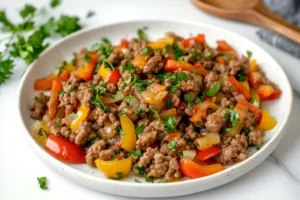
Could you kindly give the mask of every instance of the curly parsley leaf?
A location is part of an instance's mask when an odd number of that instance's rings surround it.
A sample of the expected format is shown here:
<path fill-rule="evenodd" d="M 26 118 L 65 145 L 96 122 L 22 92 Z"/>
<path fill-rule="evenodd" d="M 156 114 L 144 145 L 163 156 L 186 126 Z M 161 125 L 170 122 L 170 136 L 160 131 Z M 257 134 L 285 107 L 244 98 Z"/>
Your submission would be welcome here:
<path fill-rule="evenodd" d="M 165 127 L 165 129 L 168 133 L 172 133 L 174 130 L 176 126 L 176 118 L 173 116 L 167 116 L 163 117 L 163 119 L 162 123 Z"/>
<path fill-rule="evenodd" d="M 141 28 L 137 30 L 138 37 L 143 40 L 147 40 L 148 38 L 148 37 L 145 32 L 148 28 L 149 27 L 144 26 L 146 27 Z"/>
<path fill-rule="evenodd" d="M 141 51 L 140 54 L 141 55 L 145 55 L 150 53 L 154 51 L 153 50 L 151 47 L 147 47 Z"/>
<path fill-rule="evenodd" d="M 15 25 L 8 19 L 6 14 L 4 10 L 0 10 L 0 24 L 2 24 L 2 31 L 4 32 L 13 31 L 15 29 Z"/>
<path fill-rule="evenodd" d="M 252 52 L 248 50 L 247 49 L 247 54 L 248 58 L 251 58 L 252 56 Z"/>
<path fill-rule="evenodd" d="M 50 4 L 51 8 L 55 8 L 61 4 L 61 0 L 51 0 Z"/>
<path fill-rule="evenodd" d="M 247 76 L 246 75 L 244 72 L 239 72 L 239 73 L 235 75 L 235 78 L 240 82 L 241 82 L 245 81 Z"/>
<path fill-rule="evenodd" d="M 46 184 L 47 178 L 45 177 L 39 177 L 41 178 L 37 177 L 38 182 L 41 189 L 46 190 L 47 188 Z"/>
<path fill-rule="evenodd" d="M 133 154 L 135 156 L 140 157 L 138 158 L 142 157 L 142 154 L 140 150 L 138 149 L 134 151 Z"/>
<path fill-rule="evenodd" d="M 89 18 L 95 15 L 95 12 L 93 11 L 88 11 L 87 16 L 86 14 L 86 18 Z"/>
<path fill-rule="evenodd" d="M 174 137 L 168 145 L 168 149 L 171 151 L 176 151 L 177 141 L 176 137 L 175 139 Z"/>
<path fill-rule="evenodd" d="M 220 81 L 219 81 L 211 87 L 207 92 L 206 95 L 209 97 L 214 97 L 212 96 L 216 95 L 216 93 L 220 90 L 221 86 Z"/>
<path fill-rule="evenodd" d="M 1 58 L 0 61 L 0 84 L 4 83 L 5 81 L 5 80 L 9 79 L 12 74 L 12 70 L 14 66 L 14 64 L 13 60 L 9 59 L 8 59 L 1 61 Z"/>
<path fill-rule="evenodd" d="M 35 14 L 36 10 L 37 9 L 33 6 L 29 4 L 26 4 L 22 10 L 20 12 L 20 16 L 23 18 L 27 18 L 29 16 L 33 16 Z"/>

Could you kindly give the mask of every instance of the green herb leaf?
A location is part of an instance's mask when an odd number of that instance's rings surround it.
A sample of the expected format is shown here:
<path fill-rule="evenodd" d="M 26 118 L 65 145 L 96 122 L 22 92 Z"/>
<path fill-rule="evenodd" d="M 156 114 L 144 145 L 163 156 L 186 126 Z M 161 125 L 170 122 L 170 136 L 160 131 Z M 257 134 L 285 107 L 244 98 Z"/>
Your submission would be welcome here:
<path fill-rule="evenodd" d="M 68 91 L 71 91 L 69 92 L 73 91 L 73 85 L 69 84 L 68 87 Z"/>
<path fill-rule="evenodd" d="M 26 4 L 22 10 L 20 12 L 21 17 L 24 18 L 25 18 L 31 15 L 31 16 L 34 15 L 34 14 L 36 10 L 37 9 L 33 6 L 29 4 Z"/>
<path fill-rule="evenodd" d="M 104 60 L 104 68 L 110 68 L 108 69 L 114 70 L 114 67 L 111 62 L 110 62 L 106 60 L 105 62 Z"/>
<path fill-rule="evenodd" d="M 47 178 L 45 177 L 39 177 L 41 178 L 37 177 L 37 179 L 41 189 L 46 190 L 47 188 L 46 184 Z"/>
<path fill-rule="evenodd" d="M 160 118 L 157 110 L 150 108 L 150 110 L 154 113 L 155 117 L 159 120 Z"/>
<path fill-rule="evenodd" d="M 166 102 L 166 109 L 168 110 L 172 108 L 172 103 L 171 99 L 167 99 Z"/>
<path fill-rule="evenodd" d="M 61 122 L 57 122 L 56 125 L 57 128 L 61 127 Z"/>
<path fill-rule="evenodd" d="M 162 179 L 157 183 L 166 183 L 166 181 L 163 177 L 163 179 Z"/>
<path fill-rule="evenodd" d="M 95 15 L 95 12 L 93 11 L 89 11 L 86 16 L 86 18 L 89 18 Z"/>
<path fill-rule="evenodd" d="M 135 182 L 140 183 L 142 182 L 137 179 L 134 179 Z"/>
<path fill-rule="evenodd" d="M 165 127 L 165 129 L 168 133 L 172 133 L 174 130 L 176 126 L 176 118 L 173 116 L 167 116 L 163 117 L 163 119 L 162 123 Z"/>
<path fill-rule="evenodd" d="M 144 124 L 140 125 L 136 128 L 135 132 L 137 136 L 138 135 L 144 130 L 144 125 L 142 125 Z"/>
<path fill-rule="evenodd" d="M 114 160 L 119 156 L 120 152 L 115 150 L 115 154 L 112 156 L 112 160 Z"/>
<path fill-rule="evenodd" d="M 202 58 L 201 54 L 196 50 L 194 49 L 190 51 L 191 54 L 196 57 L 197 60 L 201 60 Z"/>
<path fill-rule="evenodd" d="M 68 116 L 73 120 L 74 120 L 78 117 L 77 114 L 73 113 L 72 113 Z"/>
<path fill-rule="evenodd" d="M 231 53 L 218 53 L 215 57 L 215 58 L 218 57 L 228 57 L 229 58 L 233 56 L 233 54 Z"/>
<path fill-rule="evenodd" d="M 131 74 L 135 72 L 135 68 L 133 64 L 129 63 L 128 64 L 122 67 L 121 72 L 121 73 L 125 73 L 123 72 L 126 71 L 126 70 L 130 72 Z"/>
<path fill-rule="evenodd" d="M 177 142 L 177 138 L 173 138 L 169 144 L 168 145 L 168 149 L 171 151 L 176 151 Z"/>
<path fill-rule="evenodd" d="M 245 81 L 247 76 L 246 75 L 244 72 L 239 72 L 239 73 L 235 75 L 235 78 L 240 82 L 241 82 Z"/>
<path fill-rule="evenodd" d="M 154 183 L 154 179 L 151 177 L 146 177 L 146 182 L 149 182 Z"/>
<path fill-rule="evenodd" d="M 145 111 L 140 108 L 138 108 L 136 112 L 140 115 L 142 115 L 144 112 Z"/>
<path fill-rule="evenodd" d="M 216 95 L 216 93 L 220 90 L 221 86 L 220 81 L 218 81 L 217 84 L 215 84 L 208 90 L 206 95 L 209 97 L 214 97 L 212 96 Z"/>
<path fill-rule="evenodd" d="M 257 144 L 253 145 L 255 146 L 255 148 L 257 151 L 260 150 L 260 146 Z"/>
<path fill-rule="evenodd" d="M 43 129 L 41 127 L 38 132 L 39 137 L 40 136 L 43 136 Z"/>
<path fill-rule="evenodd" d="M 162 72 L 158 74 L 151 74 L 152 76 L 158 79 L 162 82 L 167 78 L 168 78 L 173 74 L 170 72 Z"/>
<path fill-rule="evenodd" d="M 180 72 L 179 77 L 181 81 L 188 81 L 188 77 L 187 77 L 186 73 L 182 72 Z"/>
<path fill-rule="evenodd" d="M 171 47 L 170 43 L 169 45 L 168 43 L 162 51 L 163 54 L 167 54 L 169 50 Z"/>
<path fill-rule="evenodd" d="M 61 4 L 61 0 L 51 0 L 50 5 L 52 8 L 55 8 Z"/>
<path fill-rule="evenodd" d="M 65 93 L 64 91 L 58 91 L 57 94 L 61 99 Z"/>
<path fill-rule="evenodd" d="M 211 56 L 211 52 L 207 52 L 204 56 L 205 58 L 209 58 Z"/>
<path fill-rule="evenodd" d="M 250 132 L 251 131 L 247 128 L 243 128 L 243 132 L 244 131 L 246 136 L 248 136 Z"/>
<path fill-rule="evenodd" d="M 141 51 L 140 54 L 141 55 L 145 55 L 150 53 L 154 51 L 153 50 L 151 47 L 147 47 Z"/>
<path fill-rule="evenodd" d="M 134 151 L 133 154 L 134 155 L 140 158 L 141 156 L 142 158 L 142 154 L 140 150 L 138 149 Z"/>
<path fill-rule="evenodd" d="M 35 98 L 35 102 L 36 101 L 40 103 L 42 103 L 40 98 L 36 96 Z"/>
<path fill-rule="evenodd" d="M 238 118 L 239 120 L 239 113 L 234 110 L 230 109 L 226 109 L 229 111 L 229 119 L 231 122 L 231 127 L 233 127 L 237 126 L 237 125 L 239 122 Z"/>
<path fill-rule="evenodd" d="M 119 126 L 116 130 L 117 133 L 122 136 L 126 134 Z"/>
<path fill-rule="evenodd" d="M 3 11 L 0 10 L 0 23 L 2 23 L 3 27 L 2 25 L 2 30 L 3 32 L 14 31 L 15 29 L 15 25 L 11 23 L 11 22 L 7 17 L 5 11 L 1 10 Z"/>
<path fill-rule="evenodd" d="M 91 62 L 91 57 L 86 53 L 85 52 L 84 57 L 85 61 L 89 63 Z"/>
<path fill-rule="evenodd" d="M 79 18 L 77 17 L 72 16 L 62 15 L 56 22 L 57 29 L 56 32 L 61 35 L 64 36 L 68 35 L 81 29 L 81 26 L 79 24 Z"/>
<path fill-rule="evenodd" d="M 251 58 L 252 56 L 252 52 L 248 50 L 247 49 L 247 54 L 248 58 Z"/>
<path fill-rule="evenodd" d="M 117 180 L 119 180 L 123 178 L 123 172 L 118 172 L 116 173 L 117 177 Z"/>
<path fill-rule="evenodd" d="M 145 169 L 144 167 L 141 167 L 136 164 L 132 167 L 137 170 L 138 170 L 140 176 L 141 175 L 145 175 L 146 174 Z"/>
<path fill-rule="evenodd" d="M 184 55 L 184 53 L 179 47 L 176 43 L 173 48 L 173 50 L 174 58 L 178 60 L 178 59 Z"/>
<path fill-rule="evenodd" d="M 91 87 L 94 93 L 94 95 L 91 99 L 90 102 L 95 105 L 101 109 L 105 112 L 107 113 L 108 111 L 108 107 L 104 105 L 99 96 L 104 93 L 106 92 L 103 91 L 103 87 L 101 90 L 101 88 L 97 90 L 96 90 L 94 86 Z"/>
<path fill-rule="evenodd" d="M 132 96 L 130 95 L 126 96 L 125 95 L 124 100 L 128 103 L 130 103 Z"/>
<path fill-rule="evenodd" d="M 148 38 L 145 32 L 146 29 L 147 31 L 148 27 L 144 27 L 142 28 L 137 30 L 138 37 L 143 40 L 147 40 Z"/>

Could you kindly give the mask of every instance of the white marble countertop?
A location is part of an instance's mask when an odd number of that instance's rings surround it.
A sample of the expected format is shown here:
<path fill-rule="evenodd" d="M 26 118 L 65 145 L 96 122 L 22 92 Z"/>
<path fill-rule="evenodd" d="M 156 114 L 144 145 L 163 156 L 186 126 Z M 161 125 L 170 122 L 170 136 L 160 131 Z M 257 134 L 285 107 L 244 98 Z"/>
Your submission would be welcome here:
<path fill-rule="evenodd" d="M 61 176 L 41 162 L 29 147 L 22 137 L 22 131 L 18 121 L 16 124 L 17 105 L 16 92 L 21 76 L 26 68 L 25 64 L 19 63 L 15 68 L 13 77 L 3 85 L 0 86 L 0 200 L 21 199 L 41 199 L 45 200 L 62 199 L 98 199 L 135 199 L 115 196 L 90 190 L 73 183 Z M 62 12 L 79 15 L 83 18 L 90 9 L 98 14 L 84 22 L 85 27 L 93 26 L 126 20 L 151 18 L 178 19 L 200 21 L 229 29 L 251 39 L 269 52 L 281 65 L 288 75 L 294 88 L 300 91 L 300 61 L 291 56 L 260 41 L 255 34 L 257 27 L 236 22 L 223 20 L 206 14 L 193 7 L 188 0 L 167 0 L 163 1 L 157 0 L 146 1 L 136 0 L 112 0 L 108 1 L 96 0 L 87 0 L 83 2 L 78 0 L 63 0 L 63 5 L 51 12 L 57 14 Z M 263 163 L 246 175 L 226 185 L 204 192 L 172 199 L 230 199 L 258 200 L 263 199 L 287 199 L 292 200 L 300 199 L 300 162 L 299 158 L 300 146 L 300 122 L 300 99 L 295 97 L 291 120 L 284 139 L 272 154 Z M 0 9 L 4 8 L 10 13 L 12 18 L 17 20 L 17 12 L 25 3 L 21 0 L 0 1 Z M 39 188 L 36 177 L 47 176 L 49 189 L 45 192 Z M 31 0 L 26 2 L 39 6 L 48 5 L 48 0 Z M 6 36 L 0 33 L 0 38 Z"/>

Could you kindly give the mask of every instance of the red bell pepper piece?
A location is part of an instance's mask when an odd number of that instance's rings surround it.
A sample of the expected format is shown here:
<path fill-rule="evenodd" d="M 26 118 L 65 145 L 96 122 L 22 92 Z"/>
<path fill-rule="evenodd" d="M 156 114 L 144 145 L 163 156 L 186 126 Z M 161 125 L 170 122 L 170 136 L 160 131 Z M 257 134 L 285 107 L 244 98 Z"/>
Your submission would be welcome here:
<path fill-rule="evenodd" d="M 212 147 L 211 147 L 205 150 L 201 151 L 196 154 L 196 157 L 202 161 L 204 161 L 218 154 L 219 152 L 220 154 L 221 149 L 215 146 L 214 146 Z"/>
<path fill-rule="evenodd" d="M 185 48 L 189 47 L 190 45 L 191 40 L 195 40 L 197 43 L 204 44 L 205 42 L 205 35 L 203 34 L 199 34 L 195 37 L 188 38 L 183 40 L 183 44 Z"/>
<path fill-rule="evenodd" d="M 242 99 L 237 103 L 239 103 L 247 107 L 248 107 L 248 109 L 252 112 L 257 114 L 258 115 L 257 122 L 257 123 L 261 123 L 260 122 L 262 118 L 262 111 L 260 110 L 252 104 L 247 101 L 243 99 Z"/>
<path fill-rule="evenodd" d="M 166 137 L 168 141 L 170 141 L 175 138 L 179 139 L 181 136 L 179 133 L 173 133 L 166 136 Z"/>
<path fill-rule="evenodd" d="M 227 42 L 223 40 L 219 40 L 218 42 L 217 40 L 217 45 L 218 45 L 216 49 L 217 51 L 227 53 L 232 53 L 234 58 L 238 57 L 237 56 L 237 53 L 236 52 Z"/>
<path fill-rule="evenodd" d="M 262 75 L 261 73 L 256 71 L 251 71 L 253 72 L 250 72 L 248 76 L 251 87 L 255 88 L 256 89 L 258 88 L 261 83 L 262 79 Z"/>
<path fill-rule="evenodd" d="M 128 41 L 126 39 L 122 39 L 120 43 L 120 45 L 115 46 L 115 49 L 120 50 L 124 48 L 127 48 L 128 46 Z"/>
<path fill-rule="evenodd" d="M 177 114 L 177 112 L 176 108 L 171 108 L 171 109 L 163 111 L 164 112 L 161 112 L 159 116 L 163 118 L 163 117 L 168 116 L 174 116 L 174 118 Z"/>
<path fill-rule="evenodd" d="M 85 155 L 86 155 L 85 151 L 80 148 L 75 144 L 69 141 L 58 136 L 52 135 L 51 134 L 48 138 L 44 148 L 45 148 L 45 150 L 58 159 L 63 161 L 76 164 L 77 163 L 84 163 L 86 162 Z"/>
<path fill-rule="evenodd" d="M 212 99 L 206 96 L 204 97 L 204 101 L 208 101 L 208 102 L 212 103 Z"/>
<path fill-rule="evenodd" d="M 56 116 L 57 111 L 57 107 L 59 103 L 59 97 L 57 93 L 58 92 L 63 90 L 61 82 L 59 79 L 54 79 L 52 83 L 52 87 L 50 93 L 50 100 L 47 104 L 49 112 L 49 116 L 51 120 L 52 119 Z"/>
<path fill-rule="evenodd" d="M 221 171 L 225 169 L 224 168 L 220 163 L 206 166 L 200 165 L 193 161 L 185 158 L 182 158 L 180 161 L 180 168 L 182 173 L 186 176 L 193 179 L 196 178 L 198 178 L 210 175 Z"/>
<path fill-rule="evenodd" d="M 237 79 L 233 76 L 230 76 L 232 77 L 228 77 L 230 78 L 228 79 L 240 94 L 242 94 L 248 101 L 251 97 L 251 95 L 249 91 L 245 88 L 243 84 L 236 80 Z"/>
<path fill-rule="evenodd" d="M 120 72 L 119 69 L 114 69 L 110 74 L 108 78 L 108 83 L 110 83 L 116 85 L 119 79 L 120 78 L 122 77 Z"/>
<path fill-rule="evenodd" d="M 280 97 L 281 92 L 280 90 L 276 90 L 270 85 L 260 85 L 257 90 L 259 96 L 261 100 L 272 100 L 276 99 Z"/>

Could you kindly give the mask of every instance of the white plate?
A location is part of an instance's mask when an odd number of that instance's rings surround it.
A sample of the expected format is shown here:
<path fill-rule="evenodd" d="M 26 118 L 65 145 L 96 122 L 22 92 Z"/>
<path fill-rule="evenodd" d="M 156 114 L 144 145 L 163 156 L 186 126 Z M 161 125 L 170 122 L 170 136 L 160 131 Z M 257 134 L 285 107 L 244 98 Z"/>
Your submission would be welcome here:
<path fill-rule="evenodd" d="M 100 191 L 119 195 L 141 197 L 165 197 L 185 195 L 210 189 L 227 183 L 234 180 L 248 172 L 262 162 L 274 149 L 278 144 L 284 135 L 283 131 L 289 118 L 292 105 L 292 91 L 288 80 L 284 72 L 277 62 L 266 52 L 254 43 L 247 39 L 239 35 L 223 29 L 204 24 L 178 21 L 149 20 L 145 21 L 134 21 L 118 23 L 90 29 L 86 29 L 71 35 L 48 48 L 40 57 L 37 61 L 30 66 L 24 75 L 20 84 L 18 99 L 19 112 L 24 129 L 24 135 L 27 141 L 40 158 L 48 165 L 73 181 L 86 187 Z M 84 47 L 89 47 L 94 43 L 99 41 L 103 37 L 109 38 L 113 44 L 118 44 L 121 38 L 136 36 L 136 30 L 145 26 L 149 28 L 147 32 L 151 39 L 162 37 L 166 31 L 173 31 L 178 34 L 188 38 L 191 34 L 204 33 L 208 44 L 214 47 L 216 46 L 215 40 L 224 39 L 235 48 L 239 54 L 246 54 L 247 49 L 253 52 L 253 59 L 254 57 L 270 79 L 278 84 L 282 91 L 282 95 L 279 100 L 264 103 L 264 107 L 268 109 L 278 122 L 278 124 L 273 130 L 266 133 L 265 139 L 265 143 L 261 149 L 257 152 L 252 150 L 249 158 L 242 162 L 232 166 L 221 172 L 207 177 L 179 182 L 160 184 L 145 183 L 144 178 L 139 178 L 132 175 L 124 180 L 118 181 L 105 178 L 103 174 L 95 168 L 91 168 L 85 164 L 81 165 L 73 165 L 61 162 L 50 155 L 31 138 L 30 128 L 33 121 L 30 118 L 29 105 L 36 92 L 33 88 L 34 82 L 36 79 L 47 75 L 65 59 L 71 59 L 72 53 L 77 51 Z M 134 183 L 134 177 L 144 182 L 142 183 Z"/>

